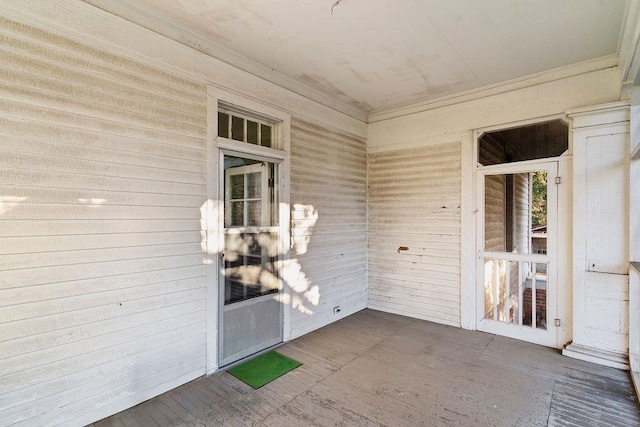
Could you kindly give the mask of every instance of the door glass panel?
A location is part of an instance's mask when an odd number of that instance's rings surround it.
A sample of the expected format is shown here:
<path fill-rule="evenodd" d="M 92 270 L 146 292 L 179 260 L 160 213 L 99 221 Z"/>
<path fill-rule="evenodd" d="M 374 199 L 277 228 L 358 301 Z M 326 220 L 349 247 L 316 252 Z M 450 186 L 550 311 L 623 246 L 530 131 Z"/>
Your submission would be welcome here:
<path fill-rule="evenodd" d="M 232 116 L 232 122 L 231 129 L 232 133 L 231 138 L 238 141 L 245 141 L 244 126 L 245 121 L 243 118 Z"/>
<path fill-rule="evenodd" d="M 267 147 L 271 147 L 272 145 L 272 140 L 271 136 L 272 127 L 267 125 L 261 124 L 260 129 L 261 129 L 260 133 L 261 143 L 260 145 Z"/>
<path fill-rule="evenodd" d="M 549 311 L 549 303 L 547 295 L 547 269 L 550 259 L 547 254 L 548 187 L 549 173 L 547 169 L 536 171 L 528 171 L 516 173 L 484 174 L 484 241 L 483 272 L 481 272 L 483 297 L 483 318 L 495 321 L 538 330 L 547 330 L 547 322 Z"/>
<path fill-rule="evenodd" d="M 248 120 L 247 123 L 247 142 L 251 144 L 258 145 L 259 141 L 259 137 L 258 133 L 259 125 L 258 123 L 250 120 Z"/>
<path fill-rule="evenodd" d="M 556 120 L 514 128 L 484 133 L 478 140 L 478 162 L 485 166 L 516 162 L 560 156 L 568 150 L 568 137 L 569 131 L 567 123 L 561 120 Z"/>
<path fill-rule="evenodd" d="M 547 171 L 542 171 L 521 173 L 486 175 L 485 179 L 484 224 L 484 250 L 492 252 L 507 252 L 524 254 L 539 253 L 546 253 L 547 197 Z"/>
<path fill-rule="evenodd" d="M 244 222 L 244 201 L 230 201 L 231 211 L 230 226 L 242 226 Z"/>
<path fill-rule="evenodd" d="M 262 180 L 262 172 L 257 172 L 255 173 L 250 173 L 246 174 L 248 183 L 247 184 L 248 198 L 261 198 Z"/>
<path fill-rule="evenodd" d="M 229 134 L 229 114 L 221 112 L 219 112 L 218 115 L 218 135 L 222 137 L 228 138 Z"/>
<path fill-rule="evenodd" d="M 231 188 L 230 199 L 233 200 L 244 199 L 244 174 L 239 174 L 237 175 L 233 175 L 230 177 L 231 183 Z"/>
<path fill-rule="evenodd" d="M 536 273 L 540 268 L 541 263 L 518 261 L 511 261 L 493 258 L 485 258 L 484 289 L 484 318 L 529 327 L 546 330 L 547 326 L 547 280 L 546 275 Z"/>
<path fill-rule="evenodd" d="M 261 214 L 262 210 L 261 201 L 248 201 L 248 221 L 247 226 L 260 226 L 261 222 Z"/>
<path fill-rule="evenodd" d="M 278 233 L 269 232 L 235 233 L 231 232 L 226 234 L 225 249 L 225 305 L 272 293 L 279 292 L 278 276 L 274 266 L 277 259 Z"/>
<path fill-rule="evenodd" d="M 225 243 L 223 272 L 225 285 L 224 300 L 227 305 L 278 292 L 279 288 L 278 272 L 277 268 L 279 240 L 277 206 L 277 164 L 231 156 L 225 156 Z"/>

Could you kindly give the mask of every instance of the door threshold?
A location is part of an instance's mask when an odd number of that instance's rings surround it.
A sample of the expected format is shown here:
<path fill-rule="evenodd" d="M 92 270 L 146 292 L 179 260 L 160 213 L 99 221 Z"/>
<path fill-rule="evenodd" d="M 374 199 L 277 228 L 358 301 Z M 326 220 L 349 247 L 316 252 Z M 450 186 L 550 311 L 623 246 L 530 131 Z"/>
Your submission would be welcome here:
<path fill-rule="evenodd" d="M 285 341 L 279 343 L 242 358 L 236 361 L 232 362 L 220 367 L 215 371 L 207 375 L 207 376 L 226 371 L 245 362 L 249 360 L 267 353 L 285 344 Z"/>

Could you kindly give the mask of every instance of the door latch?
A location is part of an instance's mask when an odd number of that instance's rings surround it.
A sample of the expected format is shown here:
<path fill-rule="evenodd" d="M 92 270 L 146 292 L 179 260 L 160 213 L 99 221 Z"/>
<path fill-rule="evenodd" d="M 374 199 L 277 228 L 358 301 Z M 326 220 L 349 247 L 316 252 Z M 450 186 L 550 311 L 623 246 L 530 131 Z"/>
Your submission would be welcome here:
<path fill-rule="evenodd" d="M 561 319 L 557 318 L 554 321 L 554 323 L 556 327 L 560 327 L 561 325 Z"/>

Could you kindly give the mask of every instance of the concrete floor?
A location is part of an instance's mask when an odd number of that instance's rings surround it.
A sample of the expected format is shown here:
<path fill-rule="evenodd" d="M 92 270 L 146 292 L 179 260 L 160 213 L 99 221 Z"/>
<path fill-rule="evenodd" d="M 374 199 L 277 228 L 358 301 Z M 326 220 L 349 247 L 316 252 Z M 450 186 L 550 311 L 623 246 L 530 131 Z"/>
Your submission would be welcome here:
<path fill-rule="evenodd" d="M 305 364 L 256 391 L 224 372 L 196 380 L 135 407 L 94 424 L 95 427 L 118 426 L 356 426 L 633 426 L 640 425 L 640 410 L 627 372 L 567 358 L 555 350 L 485 333 L 468 331 L 372 310 L 365 310 L 284 345 L 277 350 Z"/>

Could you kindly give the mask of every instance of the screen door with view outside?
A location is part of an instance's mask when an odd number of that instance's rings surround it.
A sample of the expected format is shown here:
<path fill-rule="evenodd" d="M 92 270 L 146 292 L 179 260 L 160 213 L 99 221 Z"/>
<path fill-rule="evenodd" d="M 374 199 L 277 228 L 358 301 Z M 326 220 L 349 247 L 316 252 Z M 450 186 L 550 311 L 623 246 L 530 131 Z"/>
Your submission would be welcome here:
<path fill-rule="evenodd" d="M 220 293 L 221 309 L 220 366 L 224 366 L 282 342 L 283 336 L 283 311 L 281 303 L 282 286 L 279 275 L 279 213 L 278 192 L 279 184 L 278 163 L 239 157 L 225 154 L 223 159 L 224 167 L 224 251 L 221 255 L 221 268 Z"/>
<path fill-rule="evenodd" d="M 557 198 L 556 179 L 558 167 L 557 162 L 536 162 L 530 163 L 489 166 L 478 171 L 478 253 L 477 266 L 478 288 L 478 330 L 498 334 L 556 348 L 558 339 L 557 328 L 554 321 L 557 315 Z"/>

